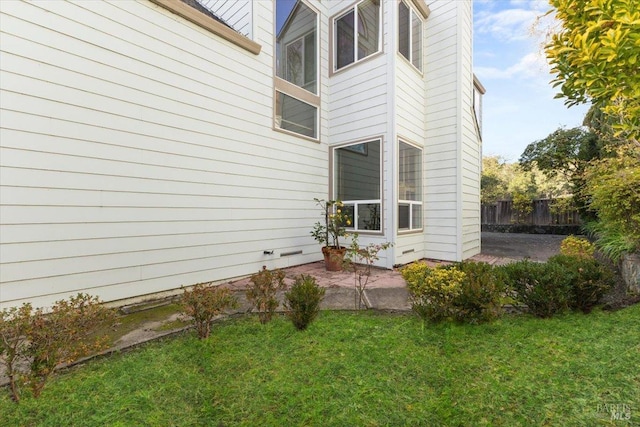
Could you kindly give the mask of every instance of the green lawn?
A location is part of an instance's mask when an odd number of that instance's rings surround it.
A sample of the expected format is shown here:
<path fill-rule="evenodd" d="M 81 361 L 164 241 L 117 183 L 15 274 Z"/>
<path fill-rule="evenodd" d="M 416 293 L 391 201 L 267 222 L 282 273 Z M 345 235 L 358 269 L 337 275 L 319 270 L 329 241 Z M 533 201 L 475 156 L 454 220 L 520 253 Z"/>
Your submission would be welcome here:
<path fill-rule="evenodd" d="M 263 327 L 254 316 L 231 319 L 216 325 L 209 340 L 198 341 L 192 332 L 73 368 L 53 378 L 38 401 L 27 395 L 19 405 L 10 402 L 8 390 L 0 390 L 0 425 L 157 426 L 173 425 L 248 426 L 415 426 L 502 426 L 548 426 L 640 425 L 640 304 L 615 313 L 596 311 L 589 315 L 573 314 L 545 320 L 524 316 L 507 317 L 493 324 L 477 326 L 448 324 L 425 326 L 414 316 L 364 312 L 323 312 L 306 332 L 299 332 L 282 316 Z M 612 420 L 608 409 L 620 412 L 615 415 L 632 420 Z"/>

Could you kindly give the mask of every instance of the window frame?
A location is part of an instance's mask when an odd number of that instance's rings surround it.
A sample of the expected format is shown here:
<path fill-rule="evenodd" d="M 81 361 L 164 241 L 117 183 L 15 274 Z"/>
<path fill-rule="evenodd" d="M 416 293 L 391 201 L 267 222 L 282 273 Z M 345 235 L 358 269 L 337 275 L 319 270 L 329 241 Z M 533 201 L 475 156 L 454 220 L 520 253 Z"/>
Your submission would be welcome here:
<path fill-rule="evenodd" d="M 424 176 L 424 166 L 423 162 L 424 154 L 424 148 L 416 143 L 411 142 L 405 138 L 399 138 L 397 146 L 398 153 L 397 184 L 397 225 L 398 234 L 404 234 L 420 232 L 424 229 L 424 184 L 423 180 Z M 400 145 L 404 144 L 420 152 L 420 175 L 417 180 L 419 187 L 416 192 L 419 196 L 419 200 L 403 199 L 400 198 L 401 194 L 400 188 L 401 180 L 401 168 Z M 400 228 L 400 205 L 409 205 L 409 228 Z M 420 214 L 421 218 L 421 223 L 420 227 L 413 227 L 413 214 L 412 214 L 414 206 L 420 206 L 421 210 Z"/>
<path fill-rule="evenodd" d="M 377 141 L 379 144 L 379 157 L 378 161 L 379 181 L 379 199 L 347 200 L 341 200 L 346 208 L 352 205 L 354 210 L 352 221 L 353 226 L 345 228 L 349 231 L 372 235 L 384 235 L 384 177 L 383 173 L 384 157 L 384 141 L 382 136 L 377 136 L 337 145 L 331 147 L 330 164 L 330 186 L 333 199 L 338 199 L 339 174 L 337 170 L 336 150 L 358 145 L 371 143 Z M 367 205 L 376 203 L 379 207 L 379 218 L 380 228 L 376 230 L 359 229 L 358 225 L 358 209 L 360 205 Z M 351 150 L 354 152 L 364 155 L 368 155 L 368 147 L 365 146 L 365 150 Z"/>
<path fill-rule="evenodd" d="M 358 60 L 358 31 L 359 19 L 358 6 L 368 0 L 358 0 L 347 8 L 333 16 L 330 20 L 330 75 L 338 73 L 350 68 L 355 65 L 371 59 L 379 54 L 383 53 L 383 30 L 384 0 L 379 0 L 378 28 L 377 41 L 377 50 Z M 347 64 L 337 69 L 338 57 L 337 34 L 337 22 L 342 18 L 353 12 L 354 14 L 354 29 L 353 46 L 354 58 L 353 62 Z"/>
<path fill-rule="evenodd" d="M 415 69 L 421 74 L 423 74 L 424 62 L 424 26 L 426 17 L 422 10 L 416 10 L 414 3 L 409 1 L 401 0 L 398 2 L 397 37 L 398 41 L 397 46 L 397 53 Z M 408 10 L 408 15 L 409 19 L 408 26 L 408 38 L 409 42 L 408 49 L 409 59 L 401 52 L 400 39 L 400 8 L 403 4 Z M 417 50 L 420 56 L 419 61 L 419 67 L 414 64 L 414 59 L 413 55 L 414 51 L 413 40 L 414 37 L 413 30 L 414 17 L 420 24 L 420 34 L 421 36 L 419 40 L 420 45 Z"/>
<path fill-rule="evenodd" d="M 278 55 L 277 51 L 278 47 L 278 33 L 275 26 L 277 25 L 276 8 L 274 6 L 273 65 L 273 111 L 272 130 L 319 143 L 321 135 L 321 99 L 320 95 L 321 87 L 321 60 L 320 37 L 320 12 L 305 0 L 299 0 L 301 4 L 308 8 L 316 15 L 315 24 L 315 30 L 306 32 L 299 37 L 282 46 L 281 54 L 283 58 L 287 57 L 286 47 L 298 40 L 302 40 L 303 50 L 306 49 L 305 44 L 306 37 L 315 32 L 316 80 L 316 93 L 288 81 L 284 78 L 278 76 Z M 279 127 L 279 123 L 282 123 L 283 118 L 281 114 L 278 121 L 277 110 L 277 106 L 279 94 L 282 94 L 314 107 L 316 111 L 315 118 L 315 137 L 311 137 L 297 132 Z M 302 66 L 304 75 L 304 57 Z M 285 67 L 284 72 L 286 76 L 287 71 Z"/>

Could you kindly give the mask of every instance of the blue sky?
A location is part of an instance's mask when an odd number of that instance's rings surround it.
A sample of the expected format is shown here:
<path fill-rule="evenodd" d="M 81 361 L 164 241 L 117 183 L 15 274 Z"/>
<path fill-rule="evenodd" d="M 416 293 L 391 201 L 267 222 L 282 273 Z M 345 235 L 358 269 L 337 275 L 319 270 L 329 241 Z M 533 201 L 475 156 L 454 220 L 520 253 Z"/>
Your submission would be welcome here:
<path fill-rule="evenodd" d="M 545 137 L 559 127 L 564 126 L 570 128 L 580 125 L 589 106 L 565 107 L 563 99 L 553 99 L 557 90 L 551 87 L 550 82 L 552 78 L 542 49 L 543 37 L 532 30 L 536 18 L 551 8 L 545 0 L 474 0 L 474 71 L 487 90 L 483 100 L 483 155 L 500 155 L 508 161 L 517 161 L 528 144 Z"/>

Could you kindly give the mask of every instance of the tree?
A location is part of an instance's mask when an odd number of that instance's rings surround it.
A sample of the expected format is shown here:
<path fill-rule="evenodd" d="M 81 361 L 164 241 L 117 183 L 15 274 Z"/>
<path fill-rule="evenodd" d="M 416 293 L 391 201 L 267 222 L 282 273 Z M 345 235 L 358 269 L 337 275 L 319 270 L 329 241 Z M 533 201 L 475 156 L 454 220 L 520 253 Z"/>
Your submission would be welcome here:
<path fill-rule="evenodd" d="M 560 86 L 561 92 L 555 97 L 566 98 L 565 104 L 570 106 L 591 101 L 601 106 L 603 112 L 610 117 L 617 135 L 637 141 L 640 136 L 640 63 L 640 3 L 636 0 L 549 0 L 560 23 L 560 28 L 551 36 L 551 40 L 544 48 L 555 78 L 552 82 L 555 87 Z"/>
<path fill-rule="evenodd" d="M 536 167 L 549 179 L 559 178 L 568 185 L 569 192 L 575 196 L 575 202 L 583 215 L 587 213 L 587 201 L 581 195 L 585 184 L 583 173 L 589 161 L 599 158 L 601 153 L 601 146 L 600 141 L 594 133 L 580 128 L 569 129 L 559 128 L 544 139 L 536 141 L 528 145 L 521 156 L 519 162 L 525 170 L 531 170 Z"/>

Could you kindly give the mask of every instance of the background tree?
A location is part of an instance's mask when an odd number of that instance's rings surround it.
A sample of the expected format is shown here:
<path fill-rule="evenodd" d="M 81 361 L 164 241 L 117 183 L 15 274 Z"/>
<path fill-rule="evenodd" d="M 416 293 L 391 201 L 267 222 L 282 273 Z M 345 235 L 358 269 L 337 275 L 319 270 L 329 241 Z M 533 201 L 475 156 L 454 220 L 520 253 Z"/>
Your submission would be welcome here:
<path fill-rule="evenodd" d="M 555 97 L 566 98 L 566 104 L 570 106 L 590 101 L 600 106 L 603 112 L 608 116 L 617 135 L 632 140 L 637 144 L 640 137 L 640 51 L 640 3 L 636 0 L 549 0 L 555 10 L 555 14 L 560 24 L 545 47 L 545 51 L 556 78 L 552 81 L 554 87 L 560 86 L 561 92 Z"/>

